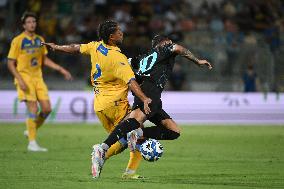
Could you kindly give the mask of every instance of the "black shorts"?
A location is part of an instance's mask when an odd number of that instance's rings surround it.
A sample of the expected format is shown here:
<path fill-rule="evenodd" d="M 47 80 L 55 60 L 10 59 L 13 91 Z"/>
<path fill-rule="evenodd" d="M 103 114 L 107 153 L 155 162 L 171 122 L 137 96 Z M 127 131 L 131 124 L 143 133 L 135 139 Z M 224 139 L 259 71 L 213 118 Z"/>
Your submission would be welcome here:
<path fill-rule="evenodd" d="M 155 84 L 149 81 L 147 82 L 143 82 L 143 84 L 141 86 L 142 91 L 143 91 L 146 96 L 152 99 L 152 101 L 149 106 L 149 107 L 151 111 L 149 114 L 146 114 L 144 110 L 144 104 L 139 98 L 135 96 L 134 98 L 134 102 L 132 108 L 132 110 L 134 110 L 138 108 L 146 115 L 148 120 L 157 125 L 163 120 L 166 119 L 171 119 L 171 118 L 162 108 L 162 104 L 161 97 L 162 89 L 158 88 Z"/>

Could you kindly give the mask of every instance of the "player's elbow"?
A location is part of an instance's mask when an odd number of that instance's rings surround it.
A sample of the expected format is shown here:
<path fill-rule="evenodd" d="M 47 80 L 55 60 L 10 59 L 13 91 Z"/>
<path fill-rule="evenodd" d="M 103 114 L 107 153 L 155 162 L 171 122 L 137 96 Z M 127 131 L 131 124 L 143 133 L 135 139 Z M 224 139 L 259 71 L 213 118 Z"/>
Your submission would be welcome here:
<path fill-rule="evenodd" d="M 179 54 L 179 55 L 183 53 L 185 48 L 180 45 L 176 44 L 175 43 L 173 50 L 174 53 Z"/>
<path fill-rule="evenodd" d="M 71 46 L 71 52 L 69 53 L 80 53 L 80 44 L 73 44 L 69 45 Z"/>
<path fill-rule="evenodd" d="M 11 71 L 16 68 L 16 61 L 11 59 L 8 59 L 8 61 L 7 66 L 9 71 Z"/>

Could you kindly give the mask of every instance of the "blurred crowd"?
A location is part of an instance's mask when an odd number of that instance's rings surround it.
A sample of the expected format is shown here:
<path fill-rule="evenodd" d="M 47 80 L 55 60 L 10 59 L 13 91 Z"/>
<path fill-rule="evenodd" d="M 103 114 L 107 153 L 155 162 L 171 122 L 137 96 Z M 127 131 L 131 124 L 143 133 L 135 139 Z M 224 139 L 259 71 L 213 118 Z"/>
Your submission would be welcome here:
<path fill-rule="evenodd" d="M 281 47 L 281 40 L 283 40 L 284 24 L 284 3 L 280 0 L 170 0 L 59 0 L 29 0 L 25 1 L 19 0 L 0 0 L 0 54 L 1 63 L 5 60 L 9 47 L 11 39 L 22 30 L 20 22 L 20 18 L 23 12 L 27 10 L 33 11 L 39 16 L 38 23 L 38 32 L 45 37 L 46 41 L 62 44 L 79 43 L 86 43 L 97 39 L 96 31 L 99 23 L 107 19 L 112 19 L 119 22 L 125 34 L 125 39 L 122 48 L 127 56 L 132 56 L 142 52 L 148 49 L 150 45 L 150 40 L 152 36 L 158 33 L 163 33 L 169 35 L 174 42 L 185 44 L 190 48 L 196 49 L 200 48 L 226 46 L 225 55 L 220 52 L 218 61 L 234 61 L 237 51 L 243 44 L 251 46 L 257 46 L 261 45 L 269 47 L 270 53 L 277 53 Z M 230 63 L 225 70 L 228 75 L 232 69 Z M 78 59 L 72 57 L 67 61 L 78 61 Z M 179 80 L 185 80 L 184 76 L 179 76 Z M 79 67 L 81 64 L 73 64 Z M 179 85 L 178 90 L 183 88 Z M 181 70 L 177 68 L 174 70 Z"/>

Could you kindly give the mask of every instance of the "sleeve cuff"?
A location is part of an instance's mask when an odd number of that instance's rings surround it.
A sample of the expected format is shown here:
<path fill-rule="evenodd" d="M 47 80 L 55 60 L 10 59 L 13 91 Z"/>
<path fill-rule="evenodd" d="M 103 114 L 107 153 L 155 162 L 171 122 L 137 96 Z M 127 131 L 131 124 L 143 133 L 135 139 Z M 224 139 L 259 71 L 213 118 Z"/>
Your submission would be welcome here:
<path fill-rule="evenodd" d="M 16 60 L 18 59 L 14 58 L 7 57 L 8 60 Z"/>
<path fill-rule="evenodd" d="M 136 80 L 136 78 L 132 78 L 126 83 L 129 84 L 132 80 Z"/>

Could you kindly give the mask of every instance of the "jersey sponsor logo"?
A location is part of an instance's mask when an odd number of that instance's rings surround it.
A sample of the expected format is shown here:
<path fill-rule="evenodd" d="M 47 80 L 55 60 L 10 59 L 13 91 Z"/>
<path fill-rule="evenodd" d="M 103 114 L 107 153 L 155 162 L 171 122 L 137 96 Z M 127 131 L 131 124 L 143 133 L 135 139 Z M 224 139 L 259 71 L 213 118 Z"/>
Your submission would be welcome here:
<path fill-rule="evenodd" d="M 22 41 L 21 48 L 23 51 L 24 49 L 26 50 L 35 48 L 39 48 L 42 46 L 40 45 L 41 43 L 40 37 L 39 39 L 38 37 L 33 40 L 35 41 L 31 40 L 30 40 L 26 38 L 25 37 Z"/>
<path fill-rule="evenodd" d="M 108 52 L 108 49 L 101 44 L 100 44 L 97 49 L 97 50 L 103 54 L 105 56 L 107 56 Z"/>
<path fill-rule="evenodd" d="M 153 52 L 153 53 L 149 55 L 146 58 L 145 56 L 142 60 L 141 59 L 139 63 L 140 67 L 138 73 L 141 73 L 142 74 L 148 71 L 153 67 L 157 60 L 158 54 L 157 52 Z"/>
<path fill-rule="evenodd" d="M 37 66 L 38 64 L 38 62 L 36 58 L 32 58 L 31 61 L 31 67 Z"/>

